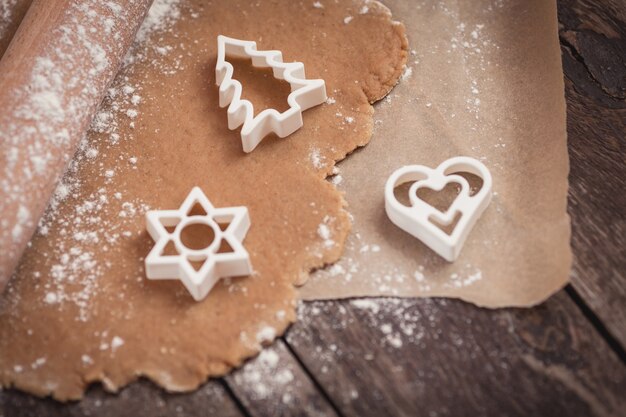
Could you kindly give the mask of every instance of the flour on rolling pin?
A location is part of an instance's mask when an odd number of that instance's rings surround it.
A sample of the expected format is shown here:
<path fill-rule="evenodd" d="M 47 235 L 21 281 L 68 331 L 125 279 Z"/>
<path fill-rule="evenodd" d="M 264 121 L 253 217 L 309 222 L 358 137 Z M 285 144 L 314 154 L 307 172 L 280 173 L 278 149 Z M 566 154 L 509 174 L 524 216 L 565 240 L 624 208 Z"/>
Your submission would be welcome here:
<path fill-rule="evenodd" d="M 2 0 L 0 3 L 0 58 L 2 57 L 15 33 L 19 25 L 31 4 L 33 0 Z"/>
<path fill-rule="evenodd" d="M 4 287 L 37 225 L 57 182 L 89 124 L 96 109 L 118 69 L 151 2 L 147 0 L 78 1 L 74 0 L 35 0 L 0 63 L 0 108 L 9 110 L 0 113 L 0 188 L 3 194 L 0 200 L 0 211 L 3 215 L 0 225 L 0 290 Z"/>
<path fill-rule="evenodd" d="M 129 165 L 136 169 L 142 165 L 138 155 L 124 151 L 123 144 L 134 139 L 134 126 L 142 117 L 141 105 L 145 100 L 141 86 L 125 77 L 123 69 L 108 89 L 105 97 L 95 116 L 85 137 L 81 141 L 65 175 L 54 191 L 47 210 L 40 220 L 37 233 L 50 239 L 49 231 L 61 226 L 71 238 L 69 242 L 53 240 L 48 257 L 54 262 L 50 272 L 54 279 L 46 283 L 46 293 L 43 301 L 48 304 L 67 303 L 77 307 L 77 318 L 82 321 L 89 319 L 90 302 L 94 294 L 99 290 L 100 280 L 106 272 L 105 262 L 100 261 L 97 251 L 108 251 L 110 247 L 119 246 L 120 242 L 133 236 L 132 222 L 142 217 L 150 208 L 142 199 L 134 197 L 113 184 L 121 165 Z M 135 38 L 135 42 L 126 55 L 124 65 L 130 67 L 129 63 L 146 62 L 157 71 L 172 74 L 176 72 L 176 65 L 167 64 L 163 58 L 173 47 L 159 40 L 159 35 L 171 31 L 173 26 L 180 18 L 179 0 L 156 0 L 150 9 Z M 73 195 L 82 195 L 83 181 L 78 173 L 88 164 L 98 166 L 96 175 L 105 178 L 104 185 L 91 195 L 72 200 Z M 119 214 L 113 223 L 107 218 L 106 213 L 112 211 Z M 157 59 L 150 59 L 147 50 L 151 50 Z M 73 290 L 67 290 L 68 286 L 73 286 Z M 42 273 L 37 270 L 34 275 Z M 68 211 L 73 215 L 67 216 Z"/>

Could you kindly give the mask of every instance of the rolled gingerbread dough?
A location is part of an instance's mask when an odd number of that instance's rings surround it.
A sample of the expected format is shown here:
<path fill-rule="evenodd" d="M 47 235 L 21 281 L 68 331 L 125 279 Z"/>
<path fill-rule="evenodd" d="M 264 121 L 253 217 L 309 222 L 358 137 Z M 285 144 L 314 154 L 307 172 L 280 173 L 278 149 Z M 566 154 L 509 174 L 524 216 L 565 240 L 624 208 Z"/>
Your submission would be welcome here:
<path fill-rule="evenodd" d="M 399 80 L 408 54 L 403 25 L 392 21 L 388 10 L 375 2 L 328 1 L 308 2 L 189 1 L 157 0 L 140 32 L 134 48 L 99 111 L 5 293 L 0 304 L 0 380 L 3 387 L 14 386 L 38 395 L 51 395 L 58 400 L 79 399 L 90 382 L 99 381 L 112 391 L 143 375 L 171 391 L 193 390 L 209 376 L 222 375 L 278 336 L 295 319 L 296 283 L 304 282 L 310 270 L 339 259 L 350 225 L 341 193 L 324 178 L 331 173 L 335 162 L 369 141 L 373 124 L 371 103 L 384 97 Z M 304 113 L 304 128 L 285 139 L 266 138 L 252 154 L 243 154 L 238 131 L 228 131 L 225 110 L 218 107 L 214 75 L 217 34 L 257 41 L 259 49 L 281 49 L 285 59 L 303 61 L 308 77 L 325 79 L 329 102 Z M 246 205 L 253 223 L 245 241 L 255 272 L 252 276 L 221 281 L 203 302 L 195 302 L 178 281 L 147 281 L 144 275 L 143 260 L 153 243 L 145 231 L 144 213 L 148 208 L 176 209 L 193 186 L 200 186 L 215 206 Z M 286 97 L 285 85 L 239 62 L 234 73 L 244 86 L 244 95 L 258 106 L 281 106 Z"/>

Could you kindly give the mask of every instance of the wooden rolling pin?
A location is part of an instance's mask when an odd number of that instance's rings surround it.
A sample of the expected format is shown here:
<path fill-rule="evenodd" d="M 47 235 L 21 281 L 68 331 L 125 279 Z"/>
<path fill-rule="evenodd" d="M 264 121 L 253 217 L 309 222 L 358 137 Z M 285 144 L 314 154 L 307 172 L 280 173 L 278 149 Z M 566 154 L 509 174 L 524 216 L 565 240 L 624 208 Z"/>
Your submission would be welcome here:
<path fill-rule="evenodd" d="M 0 291 L 5 287 L 35 229 L 52 193 L 90 122 L 148 10 L 153 0 L 34 0 L 0 63 Z"/>
<path fill-rule="evenodd" d="M 33 0 L 0 0 L 0 58 L 2 57 L 19 26 L 23 18 L 31 4 Z"/>

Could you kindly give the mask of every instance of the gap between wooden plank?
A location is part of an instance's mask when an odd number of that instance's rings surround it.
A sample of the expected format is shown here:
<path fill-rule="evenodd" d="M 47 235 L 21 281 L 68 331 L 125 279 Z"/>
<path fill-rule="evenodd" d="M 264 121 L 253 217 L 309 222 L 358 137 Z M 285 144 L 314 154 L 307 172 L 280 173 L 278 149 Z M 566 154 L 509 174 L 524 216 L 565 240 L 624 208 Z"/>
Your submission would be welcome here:
<path fill-rule="evenodd" d="M 288 350 L 300 367 L 310 380 L 316 388 L 325 399 L 332 408 L 337 415 L 337 416 L 344 417 L 340 410 L 328 394 L 324 388 L 314 376 L 306 366 L 295 350 L 291 346 L 286 339 L 284 335 L 281 339 Z"/>
<path fill-rule="evenodd" d="M 568 285 L 565 289 L 566 292 L 582 313 L 606 342 L 609 346 L 616 354 L 625 365 L 626 363 L 626 352 L 619 342 L 610 332 L 605 326 L 601 320 L 585 302 L 572 285 Z"/>
<path fill-rule="evenodd" d="M 227 377 L 224 377 L 219 380 L 224 389 L 229 395 L 238 409 L 241 414 L 245 417 L 252 417 L 248 411 L 239 398 L 229 385 L 225 379 Z"/>
<path fill-rule="evenodd" d="M 224 383 L 246 413 L 252 417 L 273 416 L 304 416 L 337 417 L 341 415 L 325 394 L 319 389 L 319 385 L 310 378 L 310 374 L 302 367 L 300 362 L 292 354 L 282 339 L 277 339 L 274 344 L 266 348 L 256 357 L 248 361 L 241 367 L 223 378 Z"/>

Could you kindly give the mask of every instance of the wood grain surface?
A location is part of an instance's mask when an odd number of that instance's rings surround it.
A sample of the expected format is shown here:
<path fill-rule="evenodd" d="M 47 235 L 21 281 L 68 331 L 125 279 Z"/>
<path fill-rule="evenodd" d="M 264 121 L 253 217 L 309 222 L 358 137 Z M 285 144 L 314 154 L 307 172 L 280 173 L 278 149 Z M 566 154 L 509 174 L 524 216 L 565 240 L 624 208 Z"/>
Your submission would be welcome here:
<path fill-rule="evenodd" d="M 519 416 L 619 416 L 626 408 L 623 390 L 626 383 L 626 371 L 617 356 L 598 336 L 595 330 L 568 297 L 561 292 L 539 307 L 532 309 L 504 309 L 488 312 L 468 304 L 452 300 L 397 300 L 377 304 L 379 309 L 357 307 L 351 302 L 307 304 L 303 309 L 303 321 L 296 323 L 286 337 L 288 342 L 343 414 L 352 416 L 413 415 L 461 416 L 494 415 Z"/>
<path fill-rule="evenodd" d="M 568 109 L 568 129 L 571 164 L 570 213 L 572 217 L 574 261 L 572 285 L 535 309 L 483 310 L 456 300 L 381 300 L 302 303 L 297 324 L 265 353 L 223 379 L 208 382 L 196 392 L 182 395 L 167 394 L 144 380 L 131 385 L 116 396 L 104 393 L 100 387 L 93 387 L 81 403 L 61 404 L 9 390 L 0 392 L 0 416 L 202 416 L 213 415 L 236 416 L 382 416 L 557 416 L 626 416 L 626 355 L 626 286 L 625 282 L 626 182 L 626 2 L 591 0 L 560 0 L 558 6 Z"/>
<path fill-rule="evenodd" d="M 622 346 L 626 346 L 626 212 L 626 104 L 626 2 L 600 2 L 566 0 L 559 3 L 561 28 L 560 33 L 562 48 L 568 110 L 568 137 L 571 168 L 570 174 L 569 211 L 572 218 L 572 246 L 575 254 L 572 277 L 573 286 Z"/>

